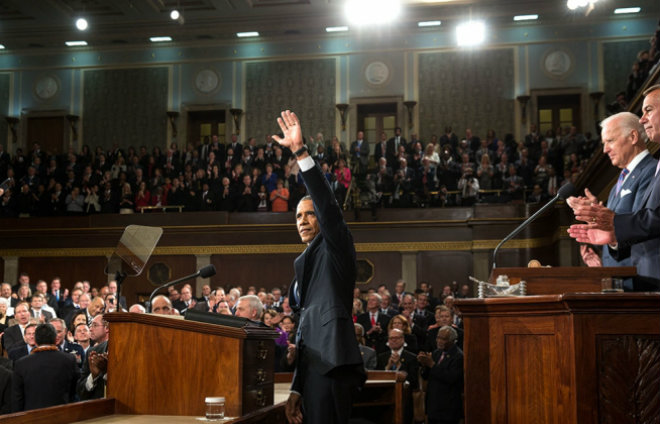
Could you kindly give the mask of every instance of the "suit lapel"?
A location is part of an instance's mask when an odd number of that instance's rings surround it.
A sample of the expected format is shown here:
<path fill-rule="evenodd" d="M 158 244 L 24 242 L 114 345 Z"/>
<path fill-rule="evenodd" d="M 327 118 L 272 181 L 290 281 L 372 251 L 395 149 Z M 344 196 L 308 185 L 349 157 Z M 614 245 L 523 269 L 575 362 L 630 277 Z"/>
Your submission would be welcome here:
<path fill-rule="evenodd" d="M 313 253 L 320 243 L 321 237 L 320 232 L 307 247 L 301 255 L 297 257 L 294 263 L 294 269 L 299 286 L 300 294 L 300 306 L 304 306 L 305 295 L 307 290 L 308 280 L 305 273 L 307 269 L 307 263 L 308 259 Z"/>

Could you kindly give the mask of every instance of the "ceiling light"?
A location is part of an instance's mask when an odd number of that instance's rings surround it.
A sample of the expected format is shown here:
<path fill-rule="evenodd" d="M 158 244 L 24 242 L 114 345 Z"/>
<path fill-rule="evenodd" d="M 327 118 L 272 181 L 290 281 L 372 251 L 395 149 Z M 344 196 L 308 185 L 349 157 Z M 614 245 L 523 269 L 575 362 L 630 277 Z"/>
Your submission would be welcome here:
<path fill-rule="evenodd" d="M 150 41 L 155 43 L 160 42 L 167 42 L 172 41 L 172 38 L 168 36 L 153 36 L 155 37 L 150 37 Z"/>
<path fill-rule="evenodd" d="M 2 44 L 0 44 L 0 50 L 4 50 L 6 47 Z"/>
<path fill-rule="evenodd" d="M 623 14 L 638 13 L 641 11 L 641 7 L 630 7 L 626 8 L 618 8 L 614 10 L 614 14 Z"/>
<path fill-rule="evenodd" d="M 257 37 L 259 36 L 259 32 L 255 31 L 250 31 L 246 32 L 240 32 L 236 33 L 237 37 L 241 38 L 250 37 Z"/>
<path fill-rule="evenodd" d="M 537 20 L 538 18 L 538 14 L 532 14 L 528 15 L 518 15 L 513 17 L 513 20 L 516 21 Z"/>
<path fill-rule="evenodd" d="M 88 45 L 86 41 L 80 40 L 78 41 L 66 41 L 65 44 L 70 47 L 81 46 L 86 46 Z"/>
<path fill-rule="evenodd" d="M 432 27 L 439 26 L 441 25 L 441 21 L 435 20 L 437 21 L 422 21 L 417 23 L 418 27 Z"/>
<path fill-rule="evenodd" d="M 459 46 L 473 46 L 482 43 L 485 38 L 485 25 L 483 21 L 469 21 L 458 25 L 456 29 L 457 41 Z"/>
<path fill-rule="evenodd" d="M 346 0 L 344 11 L 349 22 L 362 26 L 373 24 L 386 24 L 396 19 L 400 13 L 401 7 L 400 0 Z"/>
<path fill-rule="evenodd" d="M 80 18 L 78 19 L 77 19 L 75 24 L 78 30 L 83 31 L 85 31 L 88 27 L 88 21 L 84 18 Z"/>
<path fill-rule="evenodd" d="M 334 27 L 327 27 L 325 28 L 326 32 L 345 32 L 349 30 L 348 26 L 336 26 Z"/>
<path fill-rule="evenodd" d="M 180 12 L 177 10 L 175 9 L 170 12 L 170 18 L 173 20 L 178 20 L 180 16 Z"/>

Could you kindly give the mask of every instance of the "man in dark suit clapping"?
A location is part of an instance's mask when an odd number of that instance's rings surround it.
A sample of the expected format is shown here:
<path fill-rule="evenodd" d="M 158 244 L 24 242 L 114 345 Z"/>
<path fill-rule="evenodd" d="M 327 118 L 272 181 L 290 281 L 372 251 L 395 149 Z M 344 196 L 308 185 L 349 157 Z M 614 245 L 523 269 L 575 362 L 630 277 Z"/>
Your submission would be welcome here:
<path fill-rule="evenodd" d="M 352 293 L 355 286 L 356 272 L 356 261 L 353 240 L 334 195 L 320 168 L 312 158 L 304 145 L 299 120 L 294 113 L 285 110 L 278 122 L 284 137 L 272 136 L 279 144 L 291 150 L 296 157 L 309 195 L 299 201 L 296 212 L 296 226 L 303 243 L 307 243 L 307 248 L 294 262 L 295 278 L 290 287 L 289 296 L 291 307 L 300 314 L 299 324 L 296 336 L 297 353 L 296 364 L 290 395 L 285 409 L 288 421 L 293 424 L 310 423 L 347 423 L 350 416 L 353 394 L 366 380 L 362 359 L 355 336 L 351 317 L 352 307 Z"/>

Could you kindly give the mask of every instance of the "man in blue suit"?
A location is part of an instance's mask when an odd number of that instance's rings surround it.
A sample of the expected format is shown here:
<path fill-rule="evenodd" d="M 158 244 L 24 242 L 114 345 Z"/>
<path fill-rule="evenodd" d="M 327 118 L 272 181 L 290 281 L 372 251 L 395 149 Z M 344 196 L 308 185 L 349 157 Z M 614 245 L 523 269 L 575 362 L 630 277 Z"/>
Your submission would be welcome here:
<path fill-rule="evenodd" d="M 366 380 L 362 359 L 355 336 L 351 317 L 352 307 L 352 297 L 356 276 L 356 256 L 352 236 L 344 220 L 339 206 L 327 181 L 303 144 L 302 133 L 297 115 L 286 110 L 277 121 L 285 137 L 272 136 L 279 144 L 290 149 L 297 158 L 309 196 L 304 197 L 298 204 L 296 212 L 296 226 L 303 243 L 307 243 L 307 249 L 294 261 L 295 279 L 290 286 L 289 295 L 291 307 L 300 314 L 298 330 L 296 335 L 297 355 L 294 376 L 285 411 L 290 423 L 345 423 L 349 420 L 353 394 Z"/>
<path fill-rule="evenodd" d="M 649 153 L 645 144 L 646 134 L 637 116 L 629 112 L 622 112 L 607 118 L 601 122 L 601 137 L 603 145 L 603 152 L 609 156 L 612 165 L 622 169 L 617 182 L 611 189 L 607 203 L 607 207 L 618 214 L 634 212 L 641 209 L 643 199 L 647 188 L 653 179 L 657 163 Z M 617 256 L 617 252 L 611 252 L 607 245 L 603 246 L 602 261 L 588 245 L 582 245 L 580 250 L 585 263 L 590 266 L 632 266 L 632 259 L 628 257 L 618 260 L 612 255 Z M 578 198 L 572 197 L 567 200 L 569 205 L 573 205 L 576 200 L 585 199 L 589 202 L 598 203 L 597 199 L 586 189 L 586 198 Z M 624 285 L 626 289 L 632 290 L 632 280 L 628 279 Z"/>
<path fill-rule="evenodd" d="M 597 244 L 609 244 L 608 248 L 620 259 L 630 256 L 633 264 L 637 267 L 638 276 L 634 281 L 634 289 L 639 291 L 660 290 L 660 174 L 656 168 L 655 175 L 643 197 L 640 209 L 635 212 L 619 214 L 597 203 L 579 202 L 573 208 L 576 219 L 586 223 L 572 225 L 569 229 L 569 235 L 579 242 Z M 655 143 L 660 143 L 660 84 L 649 88 L 642 94 L 645 96 L 642 109 L 643 114 L 639 122 L 643 125 L 649 140 Z"/>

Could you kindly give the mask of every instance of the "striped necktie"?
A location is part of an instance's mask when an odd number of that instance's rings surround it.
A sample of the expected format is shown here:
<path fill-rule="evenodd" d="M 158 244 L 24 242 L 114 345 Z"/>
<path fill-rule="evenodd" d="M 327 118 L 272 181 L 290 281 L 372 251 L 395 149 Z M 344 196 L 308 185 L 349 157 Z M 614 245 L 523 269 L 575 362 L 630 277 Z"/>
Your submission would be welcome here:
<path fill-rule="evenodd" d="M 624 168 L 621 172 L 617 182 L 616 189 L 616 195 L 618 195 L 621 189 L 625 179 L 629 172 L 630 171 L 626 168 Z"/>

